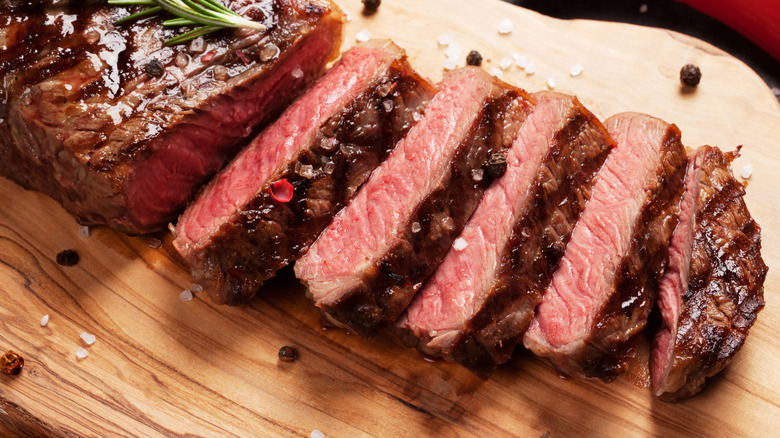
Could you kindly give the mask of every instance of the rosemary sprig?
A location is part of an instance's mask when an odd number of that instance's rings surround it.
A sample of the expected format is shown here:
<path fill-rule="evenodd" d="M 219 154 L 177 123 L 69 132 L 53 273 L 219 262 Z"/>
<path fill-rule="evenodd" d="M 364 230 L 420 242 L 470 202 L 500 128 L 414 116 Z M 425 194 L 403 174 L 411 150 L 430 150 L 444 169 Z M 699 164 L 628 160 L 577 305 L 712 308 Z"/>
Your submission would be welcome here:
<path fill-rule="evenodd" d="M 167 40 L 165 44 L 172 45 L 185 42 L 206 34 L 225 28 L 249 28 L 264 31 L 268 29 L 265 25 L 245 18 L 226 7 L 217 0 L 108 0 L 108 5 L 119 6 L 132 6 L 143 5 L 151 7 L 118 20 L 117 25 L 163 11 L 167 11 L 179 18 L 169 19 L 162 23 L 167 26 L 187 26 L 200 25 L 197 28 L 178 36 Z"/>

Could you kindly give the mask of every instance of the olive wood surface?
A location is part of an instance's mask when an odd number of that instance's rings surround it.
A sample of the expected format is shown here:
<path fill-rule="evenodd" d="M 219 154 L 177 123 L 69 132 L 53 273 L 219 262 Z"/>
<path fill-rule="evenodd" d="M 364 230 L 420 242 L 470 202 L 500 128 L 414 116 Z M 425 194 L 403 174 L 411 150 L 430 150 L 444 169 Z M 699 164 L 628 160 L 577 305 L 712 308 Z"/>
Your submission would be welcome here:
<path fill-rule="evenodd" d="M 498 67 L 499 59 L 516 51 L 535 63 L 538 72 L 530 76 L 513 65 L 502 78 L 531 91 L 544 89 L 549 76 L 557 77 L 556 90 L 572 93 L 602 119 L 620 111 L 643 111 L 679 125 L 687 146 L 710 144 L 729 150 L 742 143 L 742 157 L 733 164 L 738 175 L 746 162 L 754 165 L 747 196 L 748 207 L 763 229 L 763 255 L 770 269 L 766 284 L 766 306 L 735 361 L 699 395 L 683 403 L 669 404 L 653 400 L 649 390 L 631 383 L 646 381 L 646 368 L 610 383 L 561 379 L 549 364 L 519 349 L 511 360 L 484 383 L 456 364 L 428 362 L 387 333 L 369 342 L 340 330 L 323 330 L 317 310 L 310 304 L 289 268 L 267 284 L 250 305 L 238 308 L 218 307 L 203 293 L 184 303 L 178 294 L 192 283 L 186 270 L 171 253 L 169 235 L 162 233 L 163 249 L 149 247 L 151 236 L 131 237 L 103 228 L 94 228 L 89 238 L 80 237 L 78 224 L 52 200 L 0 178 L 0 350 L 13 349 L 26 359 L 26 368 L 17 376 L 0 375 L 0 436 L 308 436 L 315 428 L 330 436 L 751 436 L 776 436 L 780 418 L 780 359 L 778 295 L 780 256 L 780 196 L 778 192 L 780 107 L 765 83 L 743 63 L 704 42 L 670 31 L 594 21 L 560 21 L 495 0 L 386 0 L 372 17 L 362 17 L 360 0 L 338 0 L 352 16 L 346 28 L 345 49 L 354 43 L 356 33 L 365 28 L 377 37 L 390 37 L 407 50 L 413 65 L 435 81 L 441 77 L 445 54 L 436 37 L 450 31 L 464 50 L 477 49 L 485 57 L 484 68 Z M 686 62 L 700 66 L 704 76 L 696 91 L 681 90 L 677 73 Z M 79 265 L 64 268 L 54 261 L 57 253 L 71 247 L 82 255 Z M 284 345 L 296 346 L 300 358 L 291 364 L 278 361 L 277 352 Z M 498 23 L 506 17 L 515 23 L 510 35 L 498 35 Z M 98 342 L 87 348 L 78 337 L 81 332 L 95 333 Z M 569 69 L 580 62 L 585 68 L 579 77 L 570 76 Z M 75 351 L 83 345 L 90 355 L 79 361 Z M 40 327 L 42 315 L 50 314 L 49 325 Z"/>

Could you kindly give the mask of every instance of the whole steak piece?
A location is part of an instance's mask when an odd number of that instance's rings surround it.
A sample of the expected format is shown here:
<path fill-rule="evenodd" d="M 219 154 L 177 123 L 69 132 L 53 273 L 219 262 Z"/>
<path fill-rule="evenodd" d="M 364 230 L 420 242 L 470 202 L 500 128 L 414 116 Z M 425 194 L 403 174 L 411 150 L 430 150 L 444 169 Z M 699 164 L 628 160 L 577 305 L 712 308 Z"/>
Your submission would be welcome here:
<path fill-rule="evenodd" d="M 133 234 L 160 230 L 177 215 L 198 188 L 239 150 L 240 144 L 254 129 L 276 117 L 282 109 L 322 72 L 326 63 L 336 57 L 341 40 L 342 16 L 337 7 L 325 1 L 278 0 L 274 1 L 243 0 L 230 2 L 230 8 L 268 26 L 266 31 L 222 30 L 188 44 L 166 46 L 163 41 L 182 32 L 181 28 L 163 27 L 162 21 L 170 16 L 158 15 L 118 26 L 115 22 L 136 9 L 110 6 L 105 1 L 0 2 L 0 17 L 6 49 L 0 53 L 0 173 L 25 187 L 44 192 L 56 199 L 83 224 L 104 224 Z"/>
<path fill-rule="evenodd" d="M 350 204 L 338 214 L 308 251 L 295 265 L 296 276 L 305 283 L 314 302 L 332 322 L 347 327 L 363 336 L 370 337 L 383 327 L 395 322 L 426 278 L 434 271 L 476 207 L 490 182 L 483 169 L 490 156 L 508 150 L 531 106 L 525 93 L 494 78 L 479 68 L 469 67 L 447 74 L 421 119 L 370 177 Z"/>
<path fill-rule="evenodd" d="M 564 256 L 547 289 L 524 338 L 524 345 L 538 355 L 550 358 L 561 372 L 575 376 L 610 380 L 625 369 L 627 360 L 632 357 L 657 293 L 659 280 L 665 269 L 670 241 L 678 221 L 677 212 L 683 191 L 687 157 L 677 127 L 646 115 L 625 113 L 611 117 L 604 123 L 617 145 L 599 172 L 588 203 L 573 231 Z"/>
<path fill-rule="evenodd" d="M 484 378 L 499 364 L 506 362 L 522 337 L 547 286 L 560 261 L 572 230 L 588 199 L 595 176 L 615 144 L 602 124 L 574 97 L 552 92 L 542 92 L 532 95 L 536 103 L 508 153 L 506 173 L 490 187 L 460 236 L 461 245 L 450 250 L 437 270 L 424 284 L 397 325 L 406 344 L 417 347 L 426 354 L 459 362 Z"/>
<path fill-rule="evenodd" d="M 404 51 L 390 41 L 376 40 L 356 46 L 344 53 L 340 61 L 287 109 L 278 120 L 266 129 L 225 168 L 212 181 L 182 215 L 175 230 L 174 246 L 190 265 L 194 279 L 206 287 L 216 302 L 236 305 L 253 296 L 258 288 L 279 269 L 301 256 L 329 223 L 334 215 L 345 206 L 369 176 L 414 124 L 435 92 L 433 85 L 415 73 L 407 62 Z"/>
<path fill-rule="evenodd" d="M 706 146 L 696 150 L 690 157 L 686 179 L 686 191 L 681 205 L 680 222 L 673 236 L 668 269 L 661 281 L 658 302 L 662 318 L 662 325 L 655 338 L 651 360 L 651 378 L 653 394 L 663 400 L 676 401 L 696 394 L 704 387 L 706 378 L 715 375 L 728 365 L 745 341 L 749 330 L 763 306 L 763 285 L 768 269 L 761 257 L 760 228 L 751 217 L 744 202 L 745 187 L 733 177 L 729 164 L 739 153 L 724 154 L 715 147 Z"/>

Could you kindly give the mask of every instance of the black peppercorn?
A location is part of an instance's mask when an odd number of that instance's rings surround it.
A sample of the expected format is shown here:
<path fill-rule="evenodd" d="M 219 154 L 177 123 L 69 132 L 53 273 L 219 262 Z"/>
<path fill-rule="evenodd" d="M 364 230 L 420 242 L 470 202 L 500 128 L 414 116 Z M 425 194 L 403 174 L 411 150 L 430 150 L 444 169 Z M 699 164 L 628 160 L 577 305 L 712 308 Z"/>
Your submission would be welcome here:
<path fill-rule="evenodd" d="M 697 86 L 700 82 L 702 74 L 700 68 L 692 64 L 687 64 L 683 66 L 680 72 L 680 80 L 683 85 L 693 87 Z"/>
<path fill-rule="evenodd" d="M 505 152 L 498 152 L 492 154 L 488 159 L 485 167 L 487 172 L 490 177 L 495 178 L 500 178 L 506 172 L 507 168 L 507 157 Z"/>
<path fill-rule="evenodd" d="M 381 0 L 362 0 L 362 2 L 364 6 L 364 11 L 369 13 L 373 13 L 377 11 L 381 3 Z"/>
<path fill-rule="evenodd" d="M 24 359 L 13 351 L 9 350 L 9 351 L 0 357 L 0 369 L 4 374 L 11 375 L 18 374 L 24 366 Z"/>
<path fill-rule="evenodd" d="M 67 249 L 57 254 L 56 260 L 59 265 L 66 266 L 74 266 L 81 260 L 79 255 L 75 250 Z"/>
<path fill-rule="evenodd" d="M 164 65 L 160 61 L 156 59 L 152 59 L 152 60 L 148 62 L 145 68 L 146 73 L 150 76 L 155 77 L 159 77 L 163 75 L 164 69 Z"/>
<path fill-rule="evenodd" d="M 467 54 L 466 61 L 467 65 L 472 66 L 480 66 L 482 62 L 483 58 L 481 54 L 477 51 L 475 50 L 471 50 L 468 55 Z"/>
<path fill-rule="evenodd" d="M 293 347 L 287 346 L 283 346 L 279 351 L 278 356 L 280 361 L 287 362 L 292 362 L 296 360 L 298 356 L 296 351 Z"/>

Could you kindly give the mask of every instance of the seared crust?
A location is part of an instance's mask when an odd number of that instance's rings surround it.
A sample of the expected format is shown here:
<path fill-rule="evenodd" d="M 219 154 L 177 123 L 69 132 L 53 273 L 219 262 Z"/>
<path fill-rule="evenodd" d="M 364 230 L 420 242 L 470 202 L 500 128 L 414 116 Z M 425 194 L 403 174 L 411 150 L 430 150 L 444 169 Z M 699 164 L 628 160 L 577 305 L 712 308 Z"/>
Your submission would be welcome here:
<path fill-rule="evenodd" d="M 675 401 L 694 395 L 703 388 L 706 378 L 719 372 L 728 365 L 742 345 L 759 312 L 764 306 L 763 285 L 768 269 L 760 254 L 761 244 L 760 228 L 750 215 L 743 199 L 745 186 L 734 178 L 729 164 L 736 154 L 724 154 L 717 148 L 707 146 L 704 154 L 696 210 L 690 266 L 690 281 L 682 299 L 671 367 L 663 388 L 659 398 L 666 401 Z"/>

